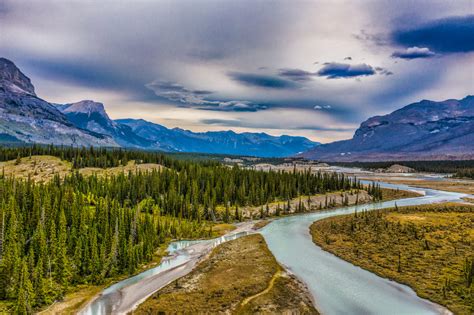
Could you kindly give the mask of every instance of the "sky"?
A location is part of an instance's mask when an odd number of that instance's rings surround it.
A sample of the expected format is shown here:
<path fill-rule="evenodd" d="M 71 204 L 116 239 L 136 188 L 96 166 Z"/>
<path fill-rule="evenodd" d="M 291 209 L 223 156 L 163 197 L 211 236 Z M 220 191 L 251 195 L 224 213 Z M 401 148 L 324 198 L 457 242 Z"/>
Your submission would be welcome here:
<path fill-rule="evenodd" d="M 52 1 L 0 0 L 0 56 L 10 59 L 32 80 L 38 96 L 50 102 L 63 104 L 89 99 L 104 103 L 111 118 L 141 118 L 170 127 L 177 127 L 198 131 L 231 129 L 237 132 L 266 132 L 273 135 L 300 135 L 323 143 L 350 138 L 363 120 L 375 115 L 382 115 L 422 99 L 438 100 L 459 99 L 474 93 L 474 0 L 389 1 L 385 0 L 369 1 L 234 0 L 128 1 Z"/>

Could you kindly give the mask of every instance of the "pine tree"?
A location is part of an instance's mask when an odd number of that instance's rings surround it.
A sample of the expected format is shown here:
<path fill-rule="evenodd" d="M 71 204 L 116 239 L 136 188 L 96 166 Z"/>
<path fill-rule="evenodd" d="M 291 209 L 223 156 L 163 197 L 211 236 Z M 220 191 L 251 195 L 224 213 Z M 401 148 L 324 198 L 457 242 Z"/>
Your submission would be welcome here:
<path fill-rule="evenodd" d="M 21 158 L 20 154 L 18 154 L 14 164 L 17 165 L 19 165 L 21 162 Z"/>
<path fill-rule="evenodd" d="M 229 203 L 227 202 L 226 204 L 224 216 L 223 220 L 225 223 L 229 223 L 230 222 L 230 218 Z"/>
<path fill-rule="evenodd" d="M 56 279 L 60 284 L 62 288 L 60 294 L 62 297 L 68 288 L 71 276 L 71 268 L 68 256 L 67 249 L 67 232 L 66 219 L 64 209 L 61 209 L 59 215 L 58 237 L 57 256 L 57 268 L 55 272 Z"/>
<path fill-rule="evenodd" d="M 237 203 L 235 206 L 235 220 L 240 222 L 242 220 L 239 210 Z"/>
<path fill-rule="evenodd" d="M 16 314 L 30 314 L 32 311 L 32 306 L 34 302 L 34 294 L 33 287 L 30 280 L 30 276 L 28 270 L 28 266 L 26 261 L 22 262 L 19 288 L 17 297 L 16 308 Z"/>

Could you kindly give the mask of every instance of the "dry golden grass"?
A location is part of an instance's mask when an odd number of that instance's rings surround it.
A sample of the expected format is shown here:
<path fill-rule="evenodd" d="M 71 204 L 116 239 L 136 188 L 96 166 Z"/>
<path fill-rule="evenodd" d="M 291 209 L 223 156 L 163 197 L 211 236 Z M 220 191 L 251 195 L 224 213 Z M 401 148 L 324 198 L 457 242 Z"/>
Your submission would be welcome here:
<path fill-rule="evenodd" d="M 90 301 L 94 297 L 102 291 L 106 287 L 103 285 L 99 286 L 89 285 L 81 285 L 76 287 L 74 292 L 67 294 L 63 301 L 58 302 L 53 304 L 46 309 L 37 313 L 43 315 L 70 314 L 76 313 Z"/>
<path fill-rule="evenodd" d="M 411 286 L 421 296 L 446 306 L 457 314 L 472 314 L 474 310 L 474 284 L 469 285 L 465 273 L 468 263 L 474 259 L 474 206 L 455 204 L 437 204 L 425 206 L 406 207 L 384 211 L 362 213 L 325 219 L 314 223 L 311 227 L 313 241 L 324 249 L 354 264 L 383 276 Z"/>
<path fill-rule="evenodd" d="M 305 313 L 315 313 L 310 300 L 294 278 L 279 276 L 283 271 L 267 247 L 262 235 L 255 234 L 225 243 L 213 250 L 209 258 L 204 261 L 190 274 L 167 286 L 155 294 L 141 305 L 133 314 L 170 314 L 235 313 L 242 314 L 255 313 L 256 307 L 260 313 Z M 248 303 L 241 305 L 246 298 Z"/>
<path fill-rule="evenodd" d="M 48 156 L 34 156 L 22 158 L 18 161 L 14 160 L 4 162 L 0 162 L 0 171 L 6 176 L 13 176 L 22 179 L 26 179 L 29 177 L 36 182 L 46 182 L 52 180 L 56 174 L 63 177 L 73 171 L 71 162 L 69 162 L 53 156 Z M 87 176 L 93 175 L 102 176 L 106 176 L 116 175 L 121 173 L 136 172 L 144 172 L 163 169 L 162 165 L 150 163 L 138 164 L 131 160 L 126 166 L 121 166 L 103 169 L 101 168 L 83 168 L 78 170 L 82 175 Z"/>
<path fill-rule="evenodd" d="M 221 224 L 216 224 L 212 226 L 212 238 L 222 236 L 236 229 L 236 226 L 235 226 L 231 224 L 223 223 L 219 223 Z"/>
<path fill-rule="evenodd" d="M 474 198 L 466 197 L 465 197 L 461 199 L 463 199 L 463 200 L 472 204 L 474 204 Z"/>
<path fill-rule="evenodd" d="M 101 168 L 94 168 L 88 167 L 79 169 L 79 173 L 85 176 L 95 175 L 100 176 L 107 176 L 116 175 L 121 173 L 136 172 L 144 172 L 163 169 L 162 165 L 150 163 L 136 164 L 135 161 L 129 161 L 126 166 L 121 166 L 103 169 Z"/>
<path fill-rule="evenodd" d="M 241 304 L 239 308 L 235 313 L 238 314 L 318 314 L 317 310 L 314 308 L 305 288 L 303 288 L 301 283 L 293 276 L 284 272 L 276 273 L 271 286 L 270 285 L 266 290 L 255 296 L 248 299 L 245 305 Z M 302 301 L 302 296 L 305 299 Z"/>
<path fill-rule="evenodd" d="M 71 172 L 71 163 L 52 156 L 33 156 L 31 157 L 25 157 L 20 159 L 19 163 L 15 160 L 0 162 L 0 171 L 4 173 L 5 176 L 13 176 L 17 178 L 26 179 L 29 177 L 36 182 L 46 182 L 52 179 L 56 175 L 63 176 Z"/>
<path fill-rule="evenodd" d="M 271 220 L 261 220 L 257 222 L 253 225 L 252 229 L 254 230 L 258 230 L 261 229 L 270 223 L 271 223 Z"/>
<path fill-rule="evenodd" d="M 382 201 L 387 201 L 400 199 L 409 198 L 419 197 L 423 195 L 413 191 L 408 191 L 396 189 L 381 188 L 382 190 Z"/>

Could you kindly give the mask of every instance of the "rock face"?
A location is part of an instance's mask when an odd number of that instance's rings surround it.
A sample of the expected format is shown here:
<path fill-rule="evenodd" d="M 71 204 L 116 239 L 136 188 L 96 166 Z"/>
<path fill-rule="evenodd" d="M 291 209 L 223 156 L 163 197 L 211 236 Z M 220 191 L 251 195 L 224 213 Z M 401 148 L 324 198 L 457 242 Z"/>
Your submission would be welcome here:
<path fill-rule="evenodd" d="M 169 129 L 163 126 L 142 120 L 126 119 L 116 121 L 131 127 L 136 134 L 149 140 L 157 142 L 160 148 L 170 151 L 185 152 L 192 152 L 256 156 L 263 157 L 282 157 L 296 154 L 314 147 L 319 144 L 303 137 L 281 136 L 277 137 L 262 133 L 236 133 L 232 131 L 224 131 L 206 132 L 198 133 L 185 130 L 179 128 Z"/>
<path fill-rule="evenodd" d="M 106 112 L 103 104 L 89 100 L 84 100 L 79 102 L 65 105 L 59 105 L 58 107 L 74 125 L 80 128 L 109 136 L 122 147 L 149 149 L 157 148 L 154 142 L 141 137 L 134 133 L 130 127 L 111 120 Z"/>
<path fill-rule="evenodd" d="M 77 128 L 54 106 L 38 97 L 35 93 L 34 88 L 29 78 L 24 75 L 12 62 L 4 58 L 0 58 L 0 142 L 22 142 L 31 143 L 75 145 L 82 146 L 117 146 L 116 142 L 108 136 L 101 134 Z"/>
<path fill-rule="evenodd" d="M 327 161 L 366 161 L 399 160 L 468 159 L 474 158 L 474 96 L 468 96 L 460 100 L 452 99 L 440 102 L 424 100 L 407 106 L 384 116 L 375 116 L 362 123 L 355 133 L 352 139 L 332 143 L 319 146 L 302 154 L 303 157 Z"/>
<path fill-rule="evenodd" d="M 35 95 L 34 87 L 31 83 L 30 79 L 23 74 L 15 65 L 14 63 L 9 60 L 4 58 L 0 58 L 0 86 L 8 88 L 8 90 L 26 94 Z"/>

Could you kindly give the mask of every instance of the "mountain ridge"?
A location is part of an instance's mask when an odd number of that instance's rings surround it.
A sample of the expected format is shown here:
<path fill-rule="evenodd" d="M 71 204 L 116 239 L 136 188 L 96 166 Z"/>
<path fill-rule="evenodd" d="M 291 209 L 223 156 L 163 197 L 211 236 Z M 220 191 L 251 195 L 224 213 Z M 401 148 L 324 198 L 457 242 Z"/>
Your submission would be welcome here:
<path fill-rule="evenodd" d="M 123 147 L 131 148 L 150 149 L 157 149 L 158 147 L 152 142 L 135 134 L 130 127 L 116 122 L 109 117 L 102 102 L 97 102 L 90 100 L 84 100 L 79 102 L 56 106 L 76 127 L 83 129 L 90 130 L 97 133 L 107 135 L 114 139 L 117 144 Z"/>
<path fill-rule="evenodd" d="M 361 123 L 360 127 L 356 130 L 352 139 L 344 140 L 322 145 L 299 155 L 311 159 L 338 161 L 370 161 L 411 159 L 415 160 L 438 159 L 474 159 L 474 96 L 469 95 L 460 100 L 452 99 L 438 102 L 426 100 L 410 104 L 389 114 L 372 117 Z"/>
<path fill-rule="evenodd" d="M 283 136 L 272 136 L 265 133 L 237 133 L 231 130 L 223 131 L 218 131 L 196 132 L 179 128 L 174 128 L 170 129 L 158 124 L 153 123 L 142 119 L 120 119 L 116 122 L 130 126 L 135 133 L 152 141 L 157 141 L 162 148 L 167 148 L 173 151 L 181 152 L 210 153 L 240 155 L 252 155 L 264 157 L 280 157 L 293 155 L 298 153 L 307 148 L 315 146 L 319 144 L 303 137 Z"/>
<path fill-rule="evenodd" d="M 0 58 L 0 141 L 4 142 L 54 144 L 58 144 L 84 146 L 108 146 L 113 147 L 118 145 L 111 138 L 101 134 L 78 128 L 71 123 L 55 106 L 40 98 L 36 94 L 31 80 L 18 69 L 13 62 L 4 58 Z"/>

